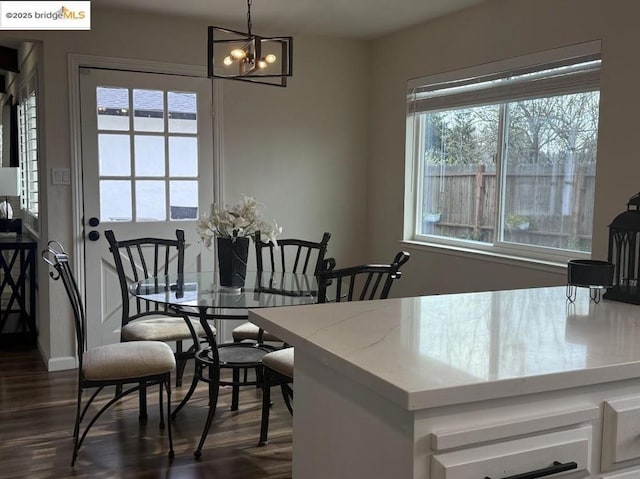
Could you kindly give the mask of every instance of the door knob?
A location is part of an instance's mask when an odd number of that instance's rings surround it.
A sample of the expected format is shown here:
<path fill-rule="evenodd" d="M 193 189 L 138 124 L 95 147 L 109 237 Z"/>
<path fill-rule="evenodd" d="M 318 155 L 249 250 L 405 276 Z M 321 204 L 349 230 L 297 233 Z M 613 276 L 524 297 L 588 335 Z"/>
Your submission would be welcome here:
<path fill-rule="evenodd" d="M 90 241 L 96 241 L 100 238 L 100 234 L 99 232 L 94 230 L 95 231 L 90 231 L 88 235 Z"/>
<path fill-rule="evenodd" d="M 89 220 L 89 225 L 92 227 L 97 227 L 100 223 L 99 219 L 96 217 L 91 217 Z"/>

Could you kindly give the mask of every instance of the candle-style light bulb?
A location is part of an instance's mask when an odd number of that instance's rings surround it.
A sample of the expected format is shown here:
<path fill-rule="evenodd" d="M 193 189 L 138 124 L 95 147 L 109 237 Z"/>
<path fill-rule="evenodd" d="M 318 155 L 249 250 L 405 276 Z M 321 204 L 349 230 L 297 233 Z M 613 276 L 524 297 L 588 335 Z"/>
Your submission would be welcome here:
<path fill-rule="evenodd" d="M 267 62 L 264 60 L 260 60 L 257 62 L 257 66 L 261 69 L 263 69 L 267 67 Z"/>
<path fill-rule="evenodd" d="M 246 51 L 242 49 L 238 48 L 234 49 L 230 52 L 231 57 L 235 59 L 242 59 L 246 57 Z"/>
<path fill-rule="evenodd" d="M 229 66 L 233 64 L 233 59 L 229 56 L 228 56 L 224 58 L 223 63 L 227 66 Z"/>
<path fill-rule="evenodd" d="M 270 64 L 271 64 L 276 62 L 277 58 L 275 54 L 268 54 L 267 56 L 266 54 L 265 61 Z"/>

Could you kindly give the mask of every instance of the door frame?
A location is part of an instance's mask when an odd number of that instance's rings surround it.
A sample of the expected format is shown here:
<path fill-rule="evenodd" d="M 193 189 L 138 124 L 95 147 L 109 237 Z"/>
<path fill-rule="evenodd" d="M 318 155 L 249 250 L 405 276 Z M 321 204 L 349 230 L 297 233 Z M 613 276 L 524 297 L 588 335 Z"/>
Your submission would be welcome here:
<path fill-rule="evenodd" d="M 72 184 L 73 258 L 74 269 L 81 295 L 85 295 L 85 254 L 82 219 L 84 213 L 83 206 L 82 149 L 80 103 L 80 67 L 129 71 L 143 73 L 153 73 L 207 78 L 206 67 L 132 59 L 76 54 L 68 54 L 68 76 L 69 90 L 71 179 Z M 224 197 L 223 186 L 223 159 L 222 110 L 222 82 L 212 80 L 212 109 L 213 123 L 214 201 L 221 204 Z"/>

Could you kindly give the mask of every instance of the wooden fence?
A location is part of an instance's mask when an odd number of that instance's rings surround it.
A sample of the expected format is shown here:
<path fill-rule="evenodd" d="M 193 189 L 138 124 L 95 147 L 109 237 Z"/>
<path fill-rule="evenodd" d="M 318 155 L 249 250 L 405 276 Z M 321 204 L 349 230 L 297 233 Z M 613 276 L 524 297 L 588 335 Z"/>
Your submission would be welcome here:
<path fill-rule="evenodd" d="M 593 205 L 595 184 L 595 164 L 569 166 L 563 163 L 547 165 L 519 165 L 509 166 L 505 181 L 505 240 L 534 245 L 590 252 L 593 210 L 583 205 Z M 423 233 L 458 238 L 492 242 L 493 238 L 496 210 L 496 172 L 494 166 L 474 165 L 429 165 L 425 168 L 423 212 L 440 212 L 439 222 L 423 221 Z M 526 220 L 529 224 L 528 228 L 520 229 L 514 220 Z"/>

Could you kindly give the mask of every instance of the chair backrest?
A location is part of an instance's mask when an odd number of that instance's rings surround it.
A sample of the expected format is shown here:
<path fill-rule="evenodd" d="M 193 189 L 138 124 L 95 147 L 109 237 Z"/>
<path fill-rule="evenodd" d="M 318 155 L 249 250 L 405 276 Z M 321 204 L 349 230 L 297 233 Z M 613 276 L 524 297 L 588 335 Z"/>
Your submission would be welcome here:
<path fill-rule="evenodd" d="M 255 241 L 257 268 L 258 273 L 265 271 L 295 273 L 299 274 L 316 273 L 321 269 L 327 249 L 328 243 L 332 234 L 325 232 L 320 242 L 315 242 L 298 239 L 279 239 L 277 247 L 271 242 L 262 242 L 259 231 L 255 237 Z"/>
<path fill-rule="evenodd" d="M 123 240 L 116 240 L 113 230 L 106 230 L 105 235 L 112 253 L 119 281 L 122 301 L 122 326 L 126 325 L 128 321 L 152 312 L 162 310 L 162 306 L 156 303 L 151 303 L 137 299 L 133 302 L 128 290 L 129 284 L 151 277 L 172 274 L 182 274 L 184 270 L 184 261 L 185 239 L 184 230 L 176 229 L 176 239 L 146 237 Z"/>
<path fill-rule="evenodd" d="M 79 362 L 79 368 L 82 369 L 82 362 L 83 354 L 86 349 L 86 325 L 85 312 L 81 295 L 71 268 L 68 255 L 61 244 L 56 241 L 50 241 L 47 246 L 47 249 L 43 250 L 41 254 L 44 261 L 56 270 L 48 273 L 53 280 L 62 280 L 73 310 L 77 345 L 77 354 Z"/>
<path fill-rule="evenodd" d="M 347 301 L 358 301 L 378 299 L 387 299 L 393 282 L 401 277 L 400 267 L 408 261 L 410 256 L 408 252 L 401 251 L 395 257 L 391 264 L 365 264 L 335 270 L 335 262 L 332 257 L 324 262 L 322 270 L 318 274 L 319 289 L 318 294 L 318 302 L 322 303 L 332 301 L 336 302 Z M 335 283 L 335 289 L 328 295 L 329 287 Z"/>

